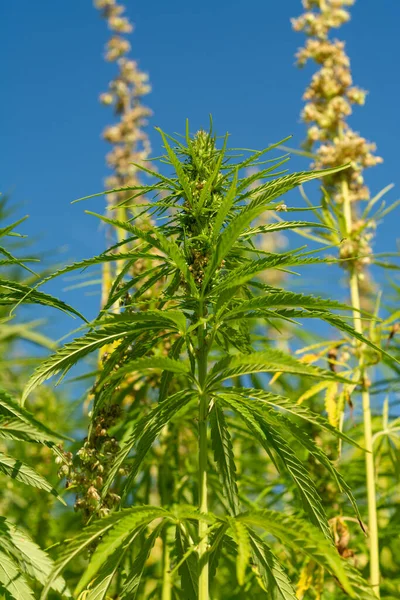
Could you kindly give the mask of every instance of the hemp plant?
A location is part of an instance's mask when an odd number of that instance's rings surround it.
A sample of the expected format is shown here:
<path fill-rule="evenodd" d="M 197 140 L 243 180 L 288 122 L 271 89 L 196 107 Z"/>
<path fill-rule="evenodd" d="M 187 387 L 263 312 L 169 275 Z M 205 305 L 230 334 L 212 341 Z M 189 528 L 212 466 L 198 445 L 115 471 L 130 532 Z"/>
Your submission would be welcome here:
<path fill-rule="evenodd" d="M 314 168 L 324 168 L 349 163 L 349 168 L 323 178 L 324 189 L 322 200 L 323 209 L 317 214 L 320 221 L 334 228 L 334 233 L 322 234 L 319 238 L 339 246 L 339 255 L 342 266 L 346 271 L 351 304 L 354 308 L 353 317 L 354 328 L 360 334 L 366 331 L 368 324 L 361 319 L 360 307 L 371 306 L 371 300 L 376 293 L 368 271 L 369 264 L 383 265 L 378 256 L 374 258 L 371 245 L 378 222 L 396 207 L 398 202 L 386 207 L 384 201 L 376 211 L 377 204 L 392 185 L 386 188 L 371 198 L 369 189 L 364 180 L 364 170 L 382 162 L 381 158 L 375 155 L 376 146 L 351 129 L 348 120 L 354 105 L 364 105 L 366 92 L 353 84 L 349 58 L 346 53 L 344 42 L 329 38 L 331 30 L 339 27 L 351 19 L 347 7 L 354 5 L 354 0 L 303 0 L 304 14 L 293 20 L 293 27 L 307 36 L 306 45 L 297 53 L 298 67 L 312 60 L 318 67 L 304 95 L 305 105 L 301 117 L 308 127 L 305 148 L 314 157 Z M 345 388 L 345 396 L 349 397 L 352 390 L 361 390 L 364 435 L 368 516 L 370 582 L 378 597 L 380 582 L 378 519 L 376 497 L 376 485 L 370 393 L 370 367 L 379 362 L 381 356 L 369 353 L 366 345 L 355 341 L 351 353 L 355 361 L 352 368 L 359 385 Z M 336 368 L 348 368 L 348 344 L 330 344 L 328 350 Z M 345 404 L 343 396 L 338 403 L 331 397 L 332 413 L 335 419 L 343 420 Z M 385 331 L 385 323 L 377 328 L 374 323 L 369 328 L 370 335 L 379 343 Z"/>
<path fill-rule="evenodd" d="M 320 447 L 314 443 L 292 417 L 318 426 L 350 444 L 351 440 L 320 416 L 282 396 L 267 391 L 269 373 L 282 372 L 289 377 L 348 382 L 342 375 L 303 362 L 277 349 L 269 339 L 254 335 L 254 321 L 260 319 L 275 327 L 301 318 L 322 320 L 377 350 L 377 346 L 351 327 L 338 312 L 349 310 L 347 304 L 273 287 L 261 281 L 259 275 L 270 269 L 285 269 L 327 262 L 302 248 L 280 253 L 261 251 L 253 242 L 259 236 L 282 230 L 311 227 L 308 221 L 285 221 L 252 228 L 252 224 L 264 211 L 295 210 L 284 206 L 281 197 L 295 186 L 342 169 L 287 174 L 278 170 L 288 157 L 264 159 L 279 143 L 259 152 L 228 152 L 226 136 L 220 148 L 212 132 L 200 131 L 191 137 L 187 126 L 185 143 L 160 132 L 166 152 L 160 162 L 175 172 L 168 176 L 146 168 L 156 183 L 109 191 L 153 196 L 147 207 L 155 225 L 138 226 L 135 215 L 124 221 L 90 213 L 124 232 L 124 239 L 98 256 L 64 268 L 60 273 L 112 261 L 124 261 L 124 269 L 112 286 L 106 304 L 84 335 L 68 343 L 38 366 L 26 388 L 24 396 L 56 373 L 66 374 L 81 358 L 114 342 L 113 348 L 97 375 L 88 440 L 95 434 L 97 419 L 104 409 L 118 402 L 126 427 L 96 502 L 101 506 L 116 478 L 120 478 L 121 495 L 119 509 L 96 521 L 94 513 L 87 527 L 58 552 L 54 569 L 40 597 L 46 599 L 53 581 L 80 552 L 89 550 L 91 559 L 74 593 L 82 599 L 103 599 L 115 592 L 119 598 L 159 597 L 207 600 L 224 597 L 224 585 L 233 590 L 229 597 L 242 597 L 245 593 L 294 600 L 297 596 L 284 566 L 273 551 L 273 537 L 293 552 L 305 554 L 327 571 L 351 598 L 374 598 L 373 594 L 357 572 L 336 552 L 324 508 L 313 480 L 291 444 L 299 445 L 328 471 L 340 489 L 345 492 L 358 515 L 351 490 Z M 236 468 L 235 439 L 239 425 L 266 454 L 289 486 L 297 488 L 298 505 L 296 515 L 269 508 L 247 509 L 250 499 L 243 497 L 240 473 Z M 164 429 L 175 425 L 174 451 L 177 457 L 172 478 L 178 483 L 169 502 L 140 504 L 140 490 L 150 482 L 143 474 L 143 465 L 153 457 Z M 134 411 L 124 404 L 124 386 L 128 375 L 138 381 L 153 372 L 160 373 L 159 385 L 153 389 L 149 401 L 137 404 Z M 145 577 L 150 553 L 157 555 L 158 539 L 162 537 L 169 546 L 169 561 L 164 563 L 162 577 Z M 157 304 L 150 310 L 140 310 L 151 287 L 159 289 Z M 132 276 L 130 267 L 145 257 L 153 266 L 139 276 Z M 168 355 L 156 353 L 161 340 L 170 340 Z M 247 385 L 258 373 L 263 386 L 256 388 Z M 231 561 L 236 561 L 236 584 L 232 584 Z M 257 175 L 242 176 L 248 167 L 257 167 Z M 113 309 L 121 297 L 125 299 L 120 312 Z M 252 185 L 255 176 L 261 182 L 255 190 Z"/>

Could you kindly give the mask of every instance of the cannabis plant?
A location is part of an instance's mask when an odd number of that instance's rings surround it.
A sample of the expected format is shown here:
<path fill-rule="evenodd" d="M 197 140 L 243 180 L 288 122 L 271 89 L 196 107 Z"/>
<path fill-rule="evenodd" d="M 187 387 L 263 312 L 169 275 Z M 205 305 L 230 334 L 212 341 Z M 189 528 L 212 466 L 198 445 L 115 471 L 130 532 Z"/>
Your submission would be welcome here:
<path fill-rule="evenodd" d="M 296 186 L 341 169 L 287 174 L 278 170 L 287 157 L 264 159 L 279 143 L 259 152 L 229 153 L 226 136 L 220 149 L 213 134 L 200 131 L 192 137 L 187 126 L 185 144 L 160 132 L 167 153 L 160 161 L 175 173 L 171 176 L 143 167 L 156 181 L 152 184 L 111 190 L 130 193 L 132 203 L 137 195 L 153 195 L 146 208 L 156 224 L 137 225 L 135 215 L 126 221 L 89 213 L 124 232 L 124 239 L 100 255 L 62 269 L 56 274 L 116 260 L 121 265 L 104 307 L 84 335 L 68 343 L 36 369 L 26 388 L 24 397 L 57 372 L 63 377 L 79 360 L 102 347 L 109 347 L 92 389 L 93 402 L 87 447 L 102 446 L 102 459 L 92 463 L 88 450 L 83 459 L 91 464 L 90 497 L 93 510 L 87 527 L 59 550 L 55 567 L 40 598 L 45 599 L 54 580 L 81 551 L 89 551 L 90 561 L 75 591 L 83 598 L 105 598 L 114 591 L 122 598 L 223 598 L 225 584 L 230 598 L 251 594 L 294 600 L 297 596 L 285 568 L 284 550 L 304 554 L 326 571 L 351 598 L 375 597 L 355 570 L 340 557 L 334 545 L 323 504 L 306 467 L 293 448 L 300 447 L 327 469 L 340 491 L 344 491 L 358 514 L 350 489 L 321 448 L 299 426 L 297 420 L 313 424 L 348 443 L 352 441 L 322 417 L 280 395 L 268 391 L 268 373 L 284 373 L 287 377 L 348 382 L 345 377 L 298 359 L 277 349 L 269 339 L 259 336 L 253 324 L 263 321 L 275 328 L 298 319 L 320 319 L 377 350 L 375 344 L 356 332 L 338 312 L 350 309 L 339 302 L 273 287 L 258 277 L 268 269 L 290 269 L 311 264 L 325 264 L 327 260 L 301 248 L 280 254 L 261 250 L 254 245 L 256 237 L 280 230 L 311 227 L 309 221 L 286 221 L 253 227 L 253 222 L 266 211 L 293 211 L 283 203 L 282 196 Z M 267 455 L 271 466 L 281 472 L 283 488 L 296 488 L 297 510 L 292 514 L 268 507 L 268 494 L 262 508 L 251 509 L 252 498 L 244 496 L 245 484 L 236 466 L 242 440 L 250 440 Z M 165 435 L 171 463 L 162 474 L 163 494 L 145 494 L 143 488 L 152 491 L 151 465 Z M 159 383 L 137 402 L 124 401 L 133 387 L 151 372 L 160 373 Z M 122 411 L 125 425 L 118 440 L 110 436 L 101 422 Z M 141 310 L 151 289 L 157 285 L 158 299 L 152 310 Z M 152 266 L 134 277 L 130 275 L 137 260 L 148 259 Z M 158 557 L 159 567 L 150 578 L 146 573 L 151 555 Z M 249 166 L 257 168 L 257 175 L 241 176 Z M 169 341 L 160 354 L 160 340 Z M 157 501 L 143 504 L 143 496 Z M 262 182 L 255 188 L 251 185 L 255 178 Z M 234 584 L 231 567 L 236 561 Z"/>
<path fill-rule="evenodd" d="M 324 178 L 324 189 L 318 219 L 334 228 L 334 232 L 318 234 L 318 238 L 340 246 L 339 255 L 347 276 L 349 295 L 354 308 L 353 319 L 354 327 L 360 335 L 369 329 L 369 336 L 380 344 L 387 339 L 393 325 L 392 317 L 378 326 L 364 321 L 359 311 L 360 307 L 371 306 L 375 313 L 379 314 L 379 296 L 370 276 L 369 266 L 374 264 L 386 267 L 381 255 L 373 256 L 372 242 L 378 223 L 399 205 L 397 201 L 388 206 L 381 199 L 393 186 L 388 187 L 372 197 L 364 179 L 364 169 L 378 165 L 383 160 L 375 154 L 376 146 L 351 129 L 348 120 L 354 105 L 364 105 L 366 92 L 353 84 L 350 62 L 343 42 L 330 38 L 331 30 L 339 27 L 351 19 L 347 7 L 354 5 L 354 0 L 303 0 L 304 14 L 293 20 L 294 29 L 305 33 L 307 39 L 304 47 L 296 54 L 300 68 L 311 60 L 318 66 L 303 96 L 305 102 L 302 117 L 307 126 L 306 150 L 312 154 L 315 168 L 332 167 L 348 162 L 351 168 Z M 371 397 L 369 389 L 374 375 L 372 370 L 382 357 L 378 354 L 369 352 L 365 345 L 358 343 L 349 345 L 347 340 L 341 340 L 334 344 L 326 344 L 325 351 L 333 357 L 335 368 L 353 371 L 360 384 L 345 388 L 341 396 L 335 387 L 326 390 L 330 414 L 343 425 L 345 408 L 353 391 L 361 391 L 362 413 L 365 454 L 365 482 L 358 479 L 358 484 L 366 488 L 368 511 L 369 562 L 370 580 L 375 592 L 379 596 L 380 582 L 379 545 L 379 528 L 377 502 L 377 463 L 374 456 L 375 433 L 371 413 Z"/>

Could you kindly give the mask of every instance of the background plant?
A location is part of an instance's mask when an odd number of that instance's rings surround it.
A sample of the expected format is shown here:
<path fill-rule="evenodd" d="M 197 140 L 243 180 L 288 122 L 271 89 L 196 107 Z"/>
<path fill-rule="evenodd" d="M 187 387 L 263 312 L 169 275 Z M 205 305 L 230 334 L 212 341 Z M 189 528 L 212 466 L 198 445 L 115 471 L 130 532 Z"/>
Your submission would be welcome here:
<path fill-rule="evenodd" d="M 302 2 L 307 12 L 293 21 L 294 30 L 305 32 L 307 39 L 304 48 L 300 49 L 297 56 L 299 67 L 311 60 L 317 64 L 318 69 L 304 95 L 306 101 L 302 117 L 308 128 L 305 149 L 313 153 L 316 168 L 349 163 L 350 168 L 340 173 L 324 178 L 323 209 L 320 216 L 321 222 L 334 226 L 338 233 L 321 235 L 334 244 L 340 244 L 339 255 L 348 274 L 348 281 L 351 304 L 357 309 L 366 305 L 379 311 L 379 296 L 368 269 L 369 265 L 389 266 L 373 255 L 371 244 L 378 223 L 399 204 L 394 202 L 386 208 L 384 201 L 376 208 L 383 195 L 390 190 L 389 186 L 371 198 L 369 189 L 364 181 L 364 170 L 381 162 L 381 158 L 374 156 L 375 146 L 352 130 L 347 120 L 354 104 L 364 105 L 366 92 L 353 85 L 349 59 L 345 52 L 344 43 L 329 37 L 332 29 L 340 26 L 351 18 L 346 7 L 353 5 L 353 1 L 330 2 L 322 0 Z M 379 595 L 380 572 L 379 559 L 376 464 L 374 460 L 374 426 L 371 414 L 370 388 L 374 377 L 381 377 L 375 366 L 379 361 L 381 356 L 369 353 L 364 345 L 357 344 L 352 350 L 344 340 L 335 345 L 327 344 L 324 350 L 334 369 L 348 368 L 351 355 L 357 360 L 354 367 L 357 379 L 361 374 L 361 387 L 345 388 L 340 396 L 338 386 L 326 387 L 326 406 L 332 422 L 343 423 L 344 411 L 353 391 L 362 393 L 362 416 L 366 453 L 366 489 L 368 501 L 368 517 L 370 556 L 370 578 L 375 591 Z M 369 331 L 370 336 L 381 343 L 390 331 L 392 316 L 379 326 L 362 321 L 360 313 L 356 311 L 354 315 L 354 325 L 358 332 Z M 378 429 L 375 435 L 382 436 Z"/>

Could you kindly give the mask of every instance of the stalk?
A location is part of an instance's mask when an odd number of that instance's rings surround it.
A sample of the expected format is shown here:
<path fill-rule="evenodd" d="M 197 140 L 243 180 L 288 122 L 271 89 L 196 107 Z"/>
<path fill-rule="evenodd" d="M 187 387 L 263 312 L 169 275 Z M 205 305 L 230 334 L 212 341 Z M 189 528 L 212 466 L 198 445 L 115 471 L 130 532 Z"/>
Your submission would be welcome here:
<path fill-rule="evenodd" d="M 379 554 L 378 526 L 376 500 L 376 487 L 374 461 L 372 427 L 370 401 L 370 394 L 364 383 L 365 373 L 365 366 L 362 350 L 361 353 L 359 363 L 362 385 L 362 399 L 363 415 L 366 473 L 368 512 L 368 525 L 370 549 L 370 584 L 378 598 L 380 597 L 380 577 Z M 360 294 L 357 273 L 354 268 L 351 268 L 349 282 L 351 301 L 354 308 L 353 315 L 354 328 L 358 333 L 363 334 L 362 320 L 359 311 L 360 307 Z M 347 236 L 350 236 L 352 229 L 352 220 L 351 203 L 349 197 L 347 180 L 342 180 L 342 186 L 344 215 L 345 219 Z"/>
<path fill-rule="evenodd" d="M 208 436 L 207 429 L 208 407 L 209 402 L 208 397 L 204 390 L 204 387 L 207 374 L 207 357 L 208 353 L 207 344 L 205 338 L 205 324 L 200 324 L 198 331 L 198 370 L 199 382 L 201 390 L 199 405 L 199 427 L 198 431 L 199 457 L 199 513 L 208 513 L 207 461 L 208 457 Z M 199 600 L 209 600 L 209 570 L 208 547 L 208 524 L 200 520 L 199 523 L 199 536 L 200 540 L 198 552 L 199 558 L 199 565 L 198 596 Z M 203 307 L 201 304 L 200 316 L 203 317 Z"/>
<path fill-rule="evenodd" d="M 170 550 L 168 545 L 167 532 L 165 532 L 163 539 L 163 549 L 162 564 L 163 568 L 162 579 L 162 595 L 161 600 L 171 600 L 172 596 L 172 580 L 171 575 L 170 554 Z"/>

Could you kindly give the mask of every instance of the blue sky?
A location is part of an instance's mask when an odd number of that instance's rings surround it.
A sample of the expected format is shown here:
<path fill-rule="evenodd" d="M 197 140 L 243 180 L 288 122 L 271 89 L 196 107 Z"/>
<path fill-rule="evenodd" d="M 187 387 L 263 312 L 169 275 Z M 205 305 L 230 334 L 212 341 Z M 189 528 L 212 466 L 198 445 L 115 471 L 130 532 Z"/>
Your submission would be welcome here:
<path fill-rule="evenodd" d="M 112 119 L 110 110 L 98 104 L 98 94 L 106 89 L 115 69 L 102 59 L 103 47 L 108 37 L 106 25 L 89 0 L 53 1 L 14 0 L 0 3 L 3 59 L 0 64 L 2 133 L 1 190 L 10 193 L 20 215 L 31 215 L 22 231 L 39 238 L 36 245 L 52 259 L 68 262 L 95 254 L 103 249 L 103 235 L 94 219 L 83 214 L 84 207 L 102 211 L 102 198 L 83 204 L 69 204 L 75 198 L 101 190 L 107 171 L 104 157 L 108 147 L 100 139 L 101 131 Z M 290 134 L 294 134 L 293 147 L 301 143 L 305 131 L 299 120 L 302 93 L 312 71 L 294 68 L 294 55 L 304 36 L 291 30 L 290 18 L 302 12 L 300 0 L 250 0 L 246 3 L 233 0 L 204 0 L 136 1 L 126 0 L 127 11 L 136 28 L 132 38 L 132 55 L 150 75 L 154 91 L 146 98 L 154 114 L 148 129 L 155 154 L 160 154 L 160 142 L 152 127 L 159 126 L 168 132 L 183 132 L 186 116 L 190 119 L 192 130 L 208 123 L 208 114 L 212 113 L 216 130 L 220 133 L 230 132 L 232 146 L 261 148 Z M 370 91 L 366 106 L 355 110 L 351 125 L 376 144 L 385 162 L 368 175 L 368 181 L 374 193 L 390 182 L 397 184 L 389 199 L 393 201 L 399 197 L 398 143 L 400 131 L 398 106 L 400 49 L 398 38 L 400 3 L 396 0 L 358 0 L 352 11 L 353 21 L 340 30 L 351 58 L 355 83 Z M 87 295 L 86 290 L 64 291 L 66 281 L 53 283 L 52 290 L 91 316 L 98 307 L 97 299 Z M 381 251 L 394 249 L 398 230 L 399 212 L 381 226 L 377 248 Z M 307 164 L 294 158 L 292 168 L 305 168 Z"/>

